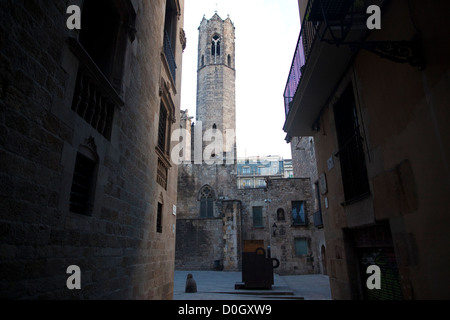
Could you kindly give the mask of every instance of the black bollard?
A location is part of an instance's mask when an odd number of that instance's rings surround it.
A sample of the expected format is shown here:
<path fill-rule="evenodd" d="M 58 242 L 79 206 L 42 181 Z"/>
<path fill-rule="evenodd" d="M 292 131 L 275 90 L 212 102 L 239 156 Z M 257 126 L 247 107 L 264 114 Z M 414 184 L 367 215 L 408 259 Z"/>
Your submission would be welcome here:
<path fill-rule="evenodd" d="M 194 279 L 192 274 L 188 274 L 187 277 L 185 291 L 185 293 L 196 293 L 197 291 L 197 287 L 196 282 Z"/>

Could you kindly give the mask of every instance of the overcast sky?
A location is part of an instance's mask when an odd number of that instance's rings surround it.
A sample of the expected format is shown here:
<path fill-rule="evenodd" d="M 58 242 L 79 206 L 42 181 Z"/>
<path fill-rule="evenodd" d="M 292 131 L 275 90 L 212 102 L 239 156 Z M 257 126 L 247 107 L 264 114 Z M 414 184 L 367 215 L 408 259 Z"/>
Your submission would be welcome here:
<path fill-rule="evenodd" d="M 291 157 L 290 146 L 284 140 L 286 135 L 282 129 L 285 121 L 283 99 L 283 94 L 295 49 L 300 29 L 298 0 L 185 0 L 185 21 L 184 28 L 187 39 L 187 47 L 184 52 L 183 59 L 181 102 L 181 109 L 188 109 L 191 116 L 195 116 L 196 103 L 198 28 L 204 15 L 208 20 L 212 17 L 217 9 L 219 15 L 223 20 L 229 15 L 236 29 L 236 95 L 237 139 L 238 157 L 253 156 L 280 155 L 286 159 Z"/>

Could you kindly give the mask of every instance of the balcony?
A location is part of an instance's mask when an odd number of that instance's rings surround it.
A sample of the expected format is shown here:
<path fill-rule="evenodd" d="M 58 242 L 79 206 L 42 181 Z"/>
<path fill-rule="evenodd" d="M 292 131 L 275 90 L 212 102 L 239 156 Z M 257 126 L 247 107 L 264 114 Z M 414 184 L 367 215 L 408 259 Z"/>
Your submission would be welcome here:
<path fill-rule="evenodd" d="M 367 15 L 365 11 L 368 5 L 368 1 L 362 0 L 309 0 L 303 17 L 301 29 L 284 93 L 284 97 L 286 121 L 283 129 L 289 137 L 302 136 L 311 136 L 318 128 L 317 124 L 321 112 L 351 62 L 357 50 L 352 50 L 350 46 L 344 44 L 361 42 L 368 34 L 366 23 Z M 370 3 L 380 5 L 385 1 L 379 0 Z"/>
<path fill-rule="evenodd" d="M 80 43 L 75 38 L 69 38 L 69 44 L 73 52 L 77 57 L 79 61 L 79 66 L 72 104 L 72 110 L 74 111 L 109 141 L 111 138 L 112 125 L 115 110 L 121 108 L 125 103 L 115 89 Z"/>

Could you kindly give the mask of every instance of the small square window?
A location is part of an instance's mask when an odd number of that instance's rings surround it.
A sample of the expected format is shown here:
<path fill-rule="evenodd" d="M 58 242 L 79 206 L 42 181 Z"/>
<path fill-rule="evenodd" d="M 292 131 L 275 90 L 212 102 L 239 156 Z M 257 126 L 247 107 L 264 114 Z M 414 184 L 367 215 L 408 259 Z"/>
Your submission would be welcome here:
<path fill-rule="evenodd" d="M 303 238 L 295 238 L 295 254 L 298 256 L 308 255 L 308 246 L 307 239 Z"/>
<path fill-rule="evenodd" d="M 253 207 L 253 227 L 256 228 L 262 228 L 264 227 L 263 218 L 263 207 Z"/>

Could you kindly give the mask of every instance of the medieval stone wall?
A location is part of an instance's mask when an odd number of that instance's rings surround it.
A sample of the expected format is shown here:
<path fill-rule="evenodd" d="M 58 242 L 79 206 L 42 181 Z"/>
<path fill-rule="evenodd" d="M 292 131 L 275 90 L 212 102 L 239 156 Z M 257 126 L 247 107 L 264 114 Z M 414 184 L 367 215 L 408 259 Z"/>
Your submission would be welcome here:
<path fill-rule="evenodd" d="M 136 34 L 127 34 L 123 52 L 125 69 L 120 86 L 113 85 L 124 105 L 114 110 L 110 137 L 105 137 L 72 109 L 77 82 L 78 67 L 90 59 L 82 60 L 83 52 L 77 44 L 78 31 L 66 29 L 67 1 L 5 1 L 0 2 L 0 194 L 0 297 L 16 299 L 170 299 L 173 294 L 173 277 L 175 246 L 175 217 L 172 213 L 176 198 L 177 167 L 173 166 L 168 169 L 166 189 L 157 183 L 158 156 L 155 151 L 158 134 L 158 123 L 162 93 L 170 97 L 174 105 L 174 119 L 179 117 L 182 42 L 176 40 L 175 57 L 179 72 L 174 84 L 170 74 L 165 70 L 161 52 L 163 41 L 164 16 L 166 1 L 131 1 L 132 8 L 125 6 L 136 14 Z M 77 154 L 81 149 L 90 151 L 96 159 L 96 177 L 92 193 L 92 208 L 88 214 L 74 213 L 70 208 L 71 191 Z M 70 290 L 66 287 L 67 267 L 75 264 L 81 269 L 81 290 Z M 175 1 L 179 4 L 178 31 L 183 27 L 183 0 Z M 93 84 L 88 91 L 78 90 L 98 102 L 99 96 L 94 97 Z M 158 201 L 162 204 L 161 219 L 157 219 Z M 108 99 L 115 95 L 110 92 L 100 99 Z M 88 67 L 90 74 L 97 72 Z M 81 6 L 82 1 L 72 1 Z"/>
<path fill-rule="evenodd" d="M 237 164 L 217 164 L 197 163 L 195 156 L 198 147 L 203 152 L 206 143 L 199 136 L 216 124 L 217 130 L 225 134 L 226 130 L 235 129 L 235 112 L 234 27 L 230 19 L 222 20 L 216 13 L 210 20 L 202 19 L 199 29 L 197 112 L 197 120 L 202 122 L 203 128 L 197 123 L 192 126 L 186 111 L 182 113 L 182 128 L 186 128 L 191 137 L 190 141 L 185 141 L 185 149 L 191 151 L 191 158 L 185 157 L 185 161 L 179 168 L 177 219 L 176 268 L 187 270 L 210 270 L 217 269 L 214 262 L 219 261 L 224 270 L 233 271 L 242 270 L 242 252 L 248 249 L 249 243 L 272 248 L 272 256 L 278 258 L 282 264 L 275 272 L 285 274 L 302 274 L 317 273 L 321 272 L 319 246 L 316 236 L 320 234 L 314 225 L 313 214 L 316 209 L 312 193 L 312 186 L 308 175 L 302 175 L 303 179 L 272 179 L 266 189 L 238 189 L 237 181 Z M 302 226 L 292 226 L 292 201 L 304 201 L 308 223 Z M 209 217 L 201 213 L 200 192 L 206 186 L 213 191 L 213 214 Z M 295 243 L 297 238 L 306 239 L 308 247 L 304 253 L 296 254 Z M 262 225 L 253 226 L 253 207 L 262 208 Z M 216 35 L 216 40 L 221 41 L 220 55 L 212 55 L 213 40 Z M 282 221 L 277 220 L 277 211 L 280 207 L 284 209 L 286 218 Z M 278 234 L 273 235 L 272 226 L 278 224 Z"/>
<path fill-rule="evenodd" d="M 237 254 L 240 247 L 234 243 L 236 234 L 240 232 L 240 224 L 234 225 L 235 221 L 239 220 L 240 208 L 229 201 L 235 199 L 236 165 L 198 165 L 192 163 L 180 165 L 179 170 L 177 216 L 176 269 L 193 270 L 212 270 L 214 261 L 220 260 L 222 265 L 225 264 L 227 269 L 237 270 Z M 211 187 L 213 194 L 213 217 L 201 217 L 199 195 L 200 190 L 206 185 Z M 223 238 L 228 236 L 228 241 Z"/>
<path fill-rule="evenodd" d="M 301 179 L 270 179 L 266 189 L 249 189 L 239 190 L 238 197 L 242 201 L 243 239 L 243 246 L 245 249 L 245 241 L 262 241 L 265 248 L 271 246 L 271 256 L 280 260 L 280 267 L 274 271 L 280 274 L 310 274 L 321 273 L 321 259 L 319 245 L 321 241 L 321 231 L 314 226 L 313 211 L 313 201 L 311 195 L 311 184 L 309 178 Z M 306 225 L 294 226 L 292 216 L 292 201 L 304 201 L 307 219 Z M 253 207 L 263 207 L 263 227 L 253 227 Z M 302 255 L 297 254 L 295 248 L 295 238 L 306 239 L 308 246 L 308 252 Z M 278 209 L 283 209 L 284 215 L 279 217 Z M 276 224 L 276 230 L 274 235 L 274 224 Z"/>

